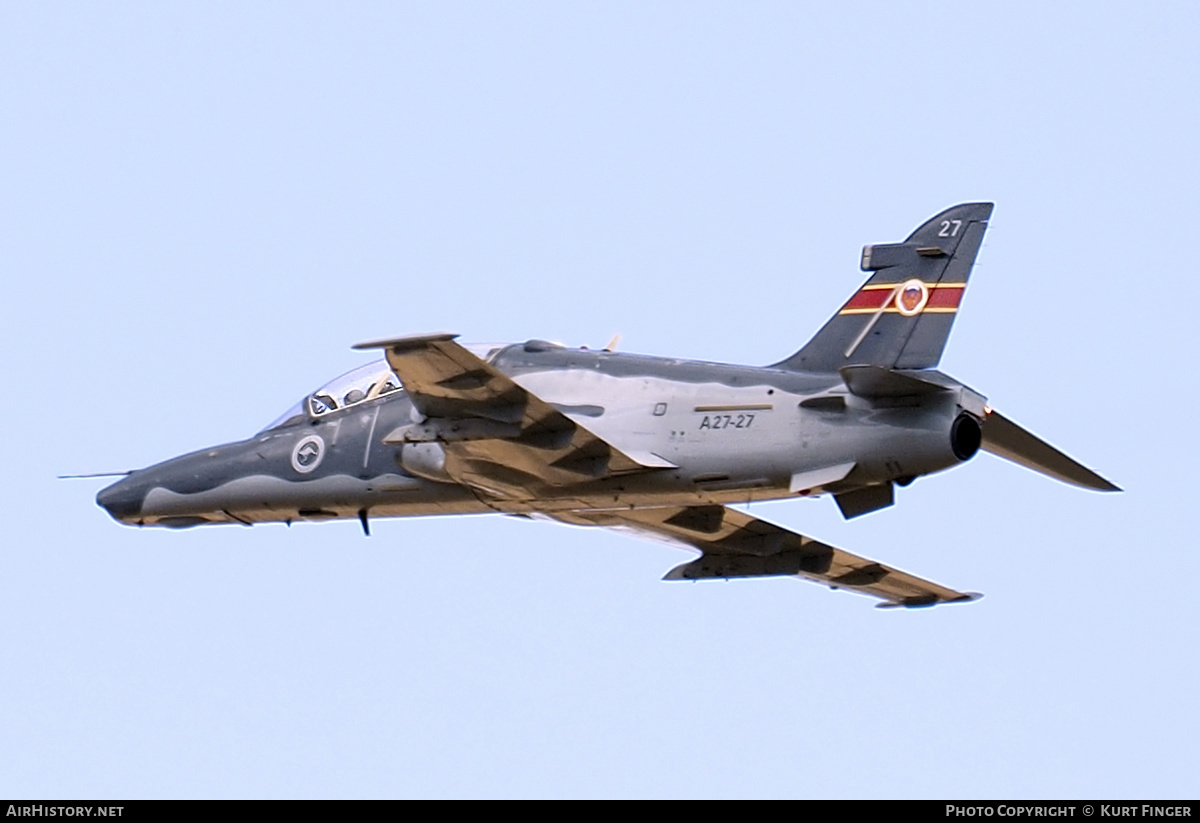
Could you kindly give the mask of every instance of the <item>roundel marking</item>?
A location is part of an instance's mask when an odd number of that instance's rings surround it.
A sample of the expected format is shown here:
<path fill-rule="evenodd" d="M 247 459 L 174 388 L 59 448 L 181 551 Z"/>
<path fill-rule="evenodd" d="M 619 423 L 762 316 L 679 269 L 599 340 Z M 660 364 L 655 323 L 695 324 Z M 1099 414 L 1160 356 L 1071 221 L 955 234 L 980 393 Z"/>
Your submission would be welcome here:
<path fill-rule="evenodd" d="M 896 295 L 895 304 L 897 311 L 904 316 L 915 316 L 923 310 L 929 298 L 929 289 L 920 279 L 910 279 L 901 286 Z"/>
<path fill-rule="evenodd" d="M 293 468 L 298 472 L 303 474 L 313 472 L 321 462 L 325 453 L 325 443 L 319 435 L 310 435 L 300 440 L 293 449 L 291 460 Z"/>

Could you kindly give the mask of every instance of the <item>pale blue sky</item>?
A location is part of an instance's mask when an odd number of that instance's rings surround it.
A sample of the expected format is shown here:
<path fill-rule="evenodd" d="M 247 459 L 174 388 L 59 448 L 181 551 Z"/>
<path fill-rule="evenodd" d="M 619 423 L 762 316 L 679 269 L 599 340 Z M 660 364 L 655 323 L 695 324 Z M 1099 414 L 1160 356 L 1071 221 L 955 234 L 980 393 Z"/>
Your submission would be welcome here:
<path fill-rule="evenodd" d="M 0 797 L 440 796 L 1195 797 L 1199 549 L 1194 538 L 1197 284 L 1189 254 L 1197 223 L 1200 10 L 1194 4 L 696 3 L 83 4 L 0 2 L 0 361 L 9 414 L 0 586 Z M 621 332 L 623 350 L 767 364 L 794 351 L 857 286 L 860 246 L 897 240 L 946 205 L 992 199 L 998 207 L 942 367 L 989 396 L 994 406 L 1128 490 L 1103 496 L 1059 484 L 988 456 L 898 492 L 898 506 L 846 524 L 830 500 L 756 504 L 754 513 L 852 551 L 986 597 L 974 605 L 882 612 L 870 600 L 790 580 L 686 584 L 658 580 L 688 554 L 623 535 L 494 517 L 379 521 L 365 540 L 356 523 L 163 531 L 121 528 L 92 502 L 101 481 L 55 481 L 57 473 L 128 469 L 255 432 L 313 386 L 368 359 L 348 346 L 375 337 L 449 329 L 469 340 L 547 338 L 596 346 Z"/>

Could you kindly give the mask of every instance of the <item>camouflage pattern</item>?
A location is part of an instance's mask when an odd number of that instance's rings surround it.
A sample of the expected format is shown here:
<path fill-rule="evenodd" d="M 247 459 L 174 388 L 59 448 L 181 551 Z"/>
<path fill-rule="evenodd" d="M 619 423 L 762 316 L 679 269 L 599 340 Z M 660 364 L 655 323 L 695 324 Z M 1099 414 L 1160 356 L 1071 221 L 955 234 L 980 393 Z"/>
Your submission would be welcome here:
<path fill-rule="evenodd" d="M 175 527 L 358 518 L 366 532 L 371 518 L 497 512 L 630 530 L 702 552 L 700 559 L 669 572 L 669 580 L 791 575 L 879 597 L 886 605 L 921 606 L 974 599 L 972 594 L 954 591 L 759 520 L 728 506 L 758 500 L 831 495 L 847 518 L 894 504 L 894 488 L 971 459 L 980 447 L 1061 480 L 1101 491 L 1116 487 L 988 408 L 984 396 L 933 368 L 940 358 L 993 206 L 972 202 L 949 209 L 922 225 L 903 243 L 864 248 L 862 267 L 873 274 L 807 345 L 777 365 L 753 367 L 569 348 L 539 340 L 488 348 L 463 347 L 448 333 L 361 343 L 384 351 L 386 361 L 360 368 L 315 392 L 277 423 L 250 439 L 188 454 L 135 472 L 100 492 L 96 502 L 123 524 Z"/>

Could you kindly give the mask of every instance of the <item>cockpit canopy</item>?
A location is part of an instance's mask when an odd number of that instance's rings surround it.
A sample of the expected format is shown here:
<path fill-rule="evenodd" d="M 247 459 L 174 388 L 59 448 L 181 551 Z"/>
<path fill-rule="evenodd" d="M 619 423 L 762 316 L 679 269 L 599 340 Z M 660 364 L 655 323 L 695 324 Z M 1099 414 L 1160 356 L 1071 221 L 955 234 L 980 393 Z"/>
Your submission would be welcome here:
<path fill-rule="evenodd" d="M 400 383 L 385 360 L 379 360 L 361 366 L 334 379 L 310 395 L 307 400 L 309 412 L 316 417 L 369 400 L 400 389 Z"/>
<path fill-rule="evenodd" d="M 317 418 L 338 410 L 369 401 L 402 389 L 402 385 L 386 360 L 380 359 L 354 369 L 335 378 L 297 403 L 261 431 L 267 431 Z M 467 349 L 486 362 L 490 362 L 506 344 L 493 343 L 467 344 Z"/>
<path fill-rule="evenodd" d="M 308 416 L 316 418 L 334 411 L 362 403 L 401 389 L 400 383 L 386 361 L 381 359 L 356 368 L 332 380 L 303 399 L 266 427 L 265 431 L 301 422 Z"/>

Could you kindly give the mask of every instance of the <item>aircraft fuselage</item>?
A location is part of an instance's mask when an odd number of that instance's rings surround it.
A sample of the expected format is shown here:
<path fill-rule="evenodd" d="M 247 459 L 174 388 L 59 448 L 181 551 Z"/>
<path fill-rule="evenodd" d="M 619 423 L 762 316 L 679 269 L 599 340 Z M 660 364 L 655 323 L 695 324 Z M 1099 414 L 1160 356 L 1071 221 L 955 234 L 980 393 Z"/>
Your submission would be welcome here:
<path fill-rule="evenodd" d="M 423 418 L 402 390 L 317 416 L 309 410 L 291 422 L 245 440 L 191 453 L 135 472 L 101 492 L 97 500 L 117 519 L 128 524 L 182 527 L 210 523 L 261 523 L 350 518 L 498 512 L 517 513 L 687 505 L 718 505 L 878 487 L 891 495 L 891 486 L 961 463 L 950 433 L 963 409 L 961 391 L 950 390 L 888 403 L 863 400 L 849 391 L 841 376 L 566 348 L 533 341 L 499 349 L 490 364 L 595 434 L 629 454 L 651 455 L 662 463 L 655 471 L 593 479 L 585 474 L 541 488 L 536 496 L 515 494 L 477 495 L 468 487 L 439 476 L 440 444 L 422 431 Z"/>

